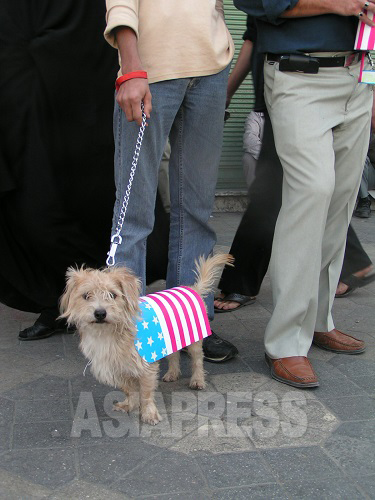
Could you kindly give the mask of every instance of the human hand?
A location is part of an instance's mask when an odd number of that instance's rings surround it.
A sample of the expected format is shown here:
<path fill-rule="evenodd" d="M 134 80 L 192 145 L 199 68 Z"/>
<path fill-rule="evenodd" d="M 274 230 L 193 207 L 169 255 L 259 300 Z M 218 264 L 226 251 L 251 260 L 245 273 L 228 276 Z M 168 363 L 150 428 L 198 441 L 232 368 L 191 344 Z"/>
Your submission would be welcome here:
<path fill-rule="evenodd" d="M 361 21 L 370 26 L 375 26 L 375 22 L 374 22 L 367 16 L 365 11 L 375 13 L 375 0 L 345 0 L 337 1 L 335 0 L 332 4 L 332 12 L 339 15 L 346 16 L 354 16 L 358 17 Z"/>
<path fill-rule="evenodd" d="M 142 122 L 141 102 L 143 101 L 144 105 L 144 111 L 148 120 L 152 110 L 152 103 L 151 105 L 152 97 L 147 80 L 142 78 L 134 78 L 121 84 L 116 96 L 116 101 L 124 112 L 128 121 L 134 121 L 140 126 Z"/>

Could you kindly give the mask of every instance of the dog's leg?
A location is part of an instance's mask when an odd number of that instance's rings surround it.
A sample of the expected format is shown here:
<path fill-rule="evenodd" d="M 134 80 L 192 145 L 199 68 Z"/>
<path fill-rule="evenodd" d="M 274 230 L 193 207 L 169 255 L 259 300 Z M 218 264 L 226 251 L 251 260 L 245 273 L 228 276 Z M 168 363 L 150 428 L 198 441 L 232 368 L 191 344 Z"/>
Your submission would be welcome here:
<path fill-rule="evenodd" d="M 188 352 L 191 358 L 191 363 L 192 375 L 189 384 L 190 388 L 200 390 L 205 388 L 205 372 L 203 366 L 203 360 L 202 339 L 188 346 Z"/>
<path fill-rule="evenodd" d="M 180 370 L 180 352 L 178 351 L 176 352 L 171 354 L 167 357 L 168 361 L 168 370 L 165 375 L 164 375 L 162 380 L 166 382 L 171 382 L 175 381 L 179 379 L 181 373 Z"/>
<path fill-rule="evenodd" d="M 142 375 L 139 380 L 140 388 L 140 397 L 141 417 L 142 421 L 151 425 L 155 425 L 162 420 L 162 419 L 157 409 L 154 396 L 156 388 L 157 388 L 159 368 L 157 364 L 155 368 L 148 370 L 146 374 Z"/>
<path fill-rule="evenodd" d="M 126 396 L 124 401 L 116 403 L 114 406 L 114 410 L 117 411 L 129 412 L 136 408 L 138 408 L 140 403 L 139 398 L 139 386 L 138 379 L 133 378 L 129 377 L 130 378 L 125 378 L 123 384 L 121 388 Z"/>

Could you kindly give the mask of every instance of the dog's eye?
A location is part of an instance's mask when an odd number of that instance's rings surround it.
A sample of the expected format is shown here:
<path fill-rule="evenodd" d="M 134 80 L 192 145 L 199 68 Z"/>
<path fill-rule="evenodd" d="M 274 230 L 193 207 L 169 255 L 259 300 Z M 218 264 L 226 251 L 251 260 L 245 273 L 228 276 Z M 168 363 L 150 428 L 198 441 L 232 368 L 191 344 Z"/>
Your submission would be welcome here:
<path fill-rule="evenodd" d="M 116 299 L 117 295 L 115 293 L 111 292 L 109 292 L 109 295 L 112 300 Z"/>
<path fill-rule="evenodd" d="M 82 297 L 84 300 L 88 300 L 89 298 L 89 294 L 88 293 L 84 293 L 82 296 Z"/>

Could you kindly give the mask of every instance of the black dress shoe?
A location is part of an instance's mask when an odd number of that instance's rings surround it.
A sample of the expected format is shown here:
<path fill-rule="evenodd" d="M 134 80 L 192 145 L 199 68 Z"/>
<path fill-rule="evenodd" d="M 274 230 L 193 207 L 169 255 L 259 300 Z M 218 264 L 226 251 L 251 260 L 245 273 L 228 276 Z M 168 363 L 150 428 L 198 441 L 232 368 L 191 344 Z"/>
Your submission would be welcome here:
<path fill-rule="evenodd" d="M 66 323 L 61 321 L 57 322 L 52 326 L 47 326 L 37 320 L 32 326 L 27 328 L 23 330 L 19 333 L 18 339 L 22 341 L 38 340 L 47 338 L 58 332 L 66 331 L 68 333 L 73 333 L 74 329 L 71 328 L 67 329 Z"/>
<path fill-rule="evenodd" d="M 238 349 L 231 343 L 221 338 L 215 333 L 214 334 L 213 330 L 211 335 L 203 339 L 203 352 L 205 361 L 217 363 L 224 362 L 235 357 L 238 353 Z"/>

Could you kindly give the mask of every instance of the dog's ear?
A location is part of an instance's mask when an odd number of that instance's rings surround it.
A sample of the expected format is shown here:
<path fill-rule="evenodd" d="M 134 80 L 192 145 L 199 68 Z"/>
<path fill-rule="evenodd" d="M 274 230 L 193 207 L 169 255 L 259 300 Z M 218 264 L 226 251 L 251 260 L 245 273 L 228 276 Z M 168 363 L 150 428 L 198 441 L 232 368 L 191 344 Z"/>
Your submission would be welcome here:
<path fill-rule="evenodd" d="M 84 271 L 83 266 L 79 269 L 71 266 L 67 269 L 66 274 L 66 286 L 63 294 L 60 298 L 59 304 L 60 314 L 60 318 L 66 318 L 69 314 L 68 312 L 70 299 L 72 292 L 77 284 L 80 276 Z"/>
<path fill-rule="evenodd" d="M 141 283 L 139 279 L 134 275 L 134 273 L 125 267 L 119 267 L 117 268 L 111 268 L 111 272 L 117 283 L 122 292 L 123 297 L 125 298 L 130 308 L 132 313 L 137 313 L 139 306 L 138 301 L 140 293 L 141 287 Z"/>
<path fill-rule="evenodd" d="M 77 276 L 79 272 L 83 270 L 83 268 L 82 266 L 79 270 L 77 267 L 69 266 L 65 274 L 67 282 L 70 279 L 75 279 Z"/>

